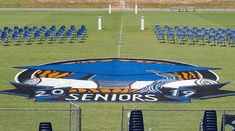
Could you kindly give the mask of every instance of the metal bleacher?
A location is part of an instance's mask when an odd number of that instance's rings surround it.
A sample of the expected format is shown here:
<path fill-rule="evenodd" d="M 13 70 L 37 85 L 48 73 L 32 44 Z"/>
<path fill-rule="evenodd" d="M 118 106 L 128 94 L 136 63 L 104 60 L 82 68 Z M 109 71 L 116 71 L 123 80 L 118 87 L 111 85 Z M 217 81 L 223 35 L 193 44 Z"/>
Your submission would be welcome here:
<path fill-rule="evenodd" d="M 144 131 L 144 130 L 143 115 L 141 110 L 135 110 L 131 111 L 130 115 L 129 124 L 129 131 Z"/>

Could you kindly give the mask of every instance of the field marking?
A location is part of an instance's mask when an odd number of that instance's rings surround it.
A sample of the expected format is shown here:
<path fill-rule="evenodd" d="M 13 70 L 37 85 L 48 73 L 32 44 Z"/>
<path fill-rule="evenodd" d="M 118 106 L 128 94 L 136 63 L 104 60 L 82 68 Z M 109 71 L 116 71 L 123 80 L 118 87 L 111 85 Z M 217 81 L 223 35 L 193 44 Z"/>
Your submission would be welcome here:
<path fill-rule="evenodd" d="M 121 23 L 120 28 L 119 37 L 122 37 L 120 39 L 124 39 L 123 38 L 122 34 L 123 36 L 123 26 L 124 20 L 124 16 L 122 15 Z M 116 56 L 120 57 L 120 56 L 121 52 L 120 54 L 121 50 L 121 43 L 119 43 L 118 46 L 118 55 Z"/>
<path fill-rule="evenodd" d="M 123 31 L 123 26 L 124 20 L 124 16 L 122 15 L 121 23 L 120 30 L 120 35 L 122 35 Z"/>

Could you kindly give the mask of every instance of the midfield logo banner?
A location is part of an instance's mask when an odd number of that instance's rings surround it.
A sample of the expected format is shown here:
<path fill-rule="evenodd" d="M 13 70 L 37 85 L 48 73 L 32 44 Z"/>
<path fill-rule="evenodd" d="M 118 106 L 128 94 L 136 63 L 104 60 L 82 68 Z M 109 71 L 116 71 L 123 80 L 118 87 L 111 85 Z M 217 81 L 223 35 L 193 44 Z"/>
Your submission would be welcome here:
<path fill-rule="evenodd" d="M 58 62 L 40 65 L 15 67 L 24 70 L 17 74 L 14 82 L 10 82 L 16 89 L 1 91 L 0 94 L 9 94 L 25 96 L 29 98 L 33 99 L 37 102 L 64 102 L 68 101 L 85 102 L 190 102 L 192 98 L 199 99 L 205 99 L 221 97 L 235 95 L 235 91 L 229 91 L 221 90 L 222 87 L 228 84 L 228 82 L 223 83 L 219 82 L 219 77 L 211 70 L 217 70 L 220 68 L 202 67 L 196 66 L 179 62 L 163 60 L 138 59 L 128 58 L 102 58 L 100 59 L 89 59 L 68 61 Z"/>

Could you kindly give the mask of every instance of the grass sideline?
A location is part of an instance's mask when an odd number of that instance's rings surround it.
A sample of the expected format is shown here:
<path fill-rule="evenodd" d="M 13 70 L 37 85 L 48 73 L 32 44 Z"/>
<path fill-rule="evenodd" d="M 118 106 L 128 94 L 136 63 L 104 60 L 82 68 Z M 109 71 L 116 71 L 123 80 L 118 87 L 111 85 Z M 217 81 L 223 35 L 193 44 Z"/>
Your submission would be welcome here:
<path fill-rule="evenodd" d="M 231 82 L 231 84 L 223 88 L 229 90 L 235 90 L 235 62 L 234 58 L 235 52 L 235 48 L 225 47 L 194 46 L 186 45 L 174 45 L 157 43 L 153 33 L 153 28 L 155 24 L 159 24 L 163 25 L 167 24 L 171 25 L 209 27 L 228 27 L 235 28 L 234 18 L 235 12 L 230 12 L 226 13 L 222 12 L 214 12 L 209 13 L 205 12 L 198 13 L 140 12 L 137 16 L 132 12 L 122 13 L 116 12 L 112 14 L 105 12 L 28 12 L 0 11 L 0 27 L 6 26 L 44 25 L 49 26 L 54 25 L 59 26 L 62 24 L 69 25 L 74 24 L 79 27 L 82 24 L 86 24 L 88 29 L 89 36 L 85 44 L 77 43 L 70 43 L 62 45 L 57 44 L 51 45 L 11 46 L 5 47 L 0 45 L 0 75 L 0 90 L 4 90 L 14 88 L 8 82 L 13 81 L 15 76 L 20 70 L 11 67 L 17 66 L 34 65 L 58 61 L 89 58 L 112 57 L 117 57 L 120 48 L 120 57 L 160 59 L 179 61 L 193 64 L 201 66 L 216 67 L 223 69 L 215 71 L 220 77 L 222 82 Z M 207 100 L 193 100 L 191 104 L 147 103 L 80 103 L 82 110 L 82 130 L 87 131 L 99 130 L 106 131 L 116 131 L 120 130 L 120 110 L 122 106 L 129 108 L 147 108 L 170 109 L 235 109 L 235 105 L 233 101 L 235 97 L 229 97 Z M 15 130 L 22 131 L 37 130 L 39 121 L 46 118 L 55 124 L 54 130 L 66 131 L 68 123 L 63 122 L 68 119 L 66 113 L 58 113 L 54 112 L 46 114 L 40 113 L 36 113 L 0 112 L 1 121 L 0 122 L 0 130 L 12 131 Z M 174 122 L 173 126 L 165 127 L 161 125 L 156 126 L 155 121 L 161 121 L 166 116 L 157 113 L 153 119 L 151 115 L 145 119 L 146 127 L 154 127 L 159 130 L 169 131 L 176 130 L 185 131 L 198 130 L 201 114 L 194 115 L 180 120 L 178 116 L 183 114 L 171 114 L 171 116 L 176 116 L 170 119 Z M 23 97 L 18 96 L 0 95 L 0 108 L 69 108 L 69 103 L 36 103 Z M 124 43 L 119 47 L 117 43 L 117 37 L 120 31 L 120 27 L 122 16 L 124 16 L 123 27 Z M 97 31 L 97 16 L 103 16 L 103 31 Z M 140 31 L 140 16 L 145 15 L 145 31 Z M 193 122 L 185 125 L 187 121 Z"/>

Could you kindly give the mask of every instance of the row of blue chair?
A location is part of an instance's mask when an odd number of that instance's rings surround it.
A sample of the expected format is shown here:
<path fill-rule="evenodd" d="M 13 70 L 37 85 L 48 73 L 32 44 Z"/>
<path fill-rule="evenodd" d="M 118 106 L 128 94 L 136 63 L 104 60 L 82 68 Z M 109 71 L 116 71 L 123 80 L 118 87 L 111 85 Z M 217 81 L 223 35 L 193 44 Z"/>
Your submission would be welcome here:
<path fill-rule="evenodd" d="M 87 29 L 85 25 L 81 25 L 81 27 L 80 28 L 76 28 L 74 24 L 69 27 L 64 26 L 66 25 L 62 25 L 58 28 L 54 25 L 53 25 L 48 28 L 45 26 L 37 27 L 39 26 L 28 27 L 30 26 L 23 26 L 25 27 L 21 28 L 18 26 L 16 26 L 12 29 L 6 26 L 5 26 L 2 31 L 0 28 L 0 43 L 3 45 L 9 45 L 13 44 L 17 45 L 26 44 L 30 45 L 34 43 L 41 44 L 47 43 L 52 44 L 57 42 L 58 43 L 62 43 L 69 42 L 73 43 L 77 40 L 80 40 L 80 42 L 85 42 L 87 35 Z"/>
<path fill-rule="evenodd" d="M 155 25 L 154 30 L 155 36 L 156 34 L 157 40 L 161 43 L 169 43 L 176 44 L 174 43 L 185 44 L 194 44 L 192 45 L 198 44 L 203 45 L 208 44 L 214 46 L 218 45 L 223 46 L 229 45 L 230 46 L 235 46 L 235 29 L 227 28 L 217 28 L 195 27 L 191 28 L 187 26 L 181 27 L 177 26 L 173 26 L 165 25 L 166 26 Z"/>

